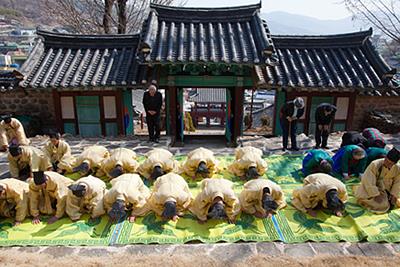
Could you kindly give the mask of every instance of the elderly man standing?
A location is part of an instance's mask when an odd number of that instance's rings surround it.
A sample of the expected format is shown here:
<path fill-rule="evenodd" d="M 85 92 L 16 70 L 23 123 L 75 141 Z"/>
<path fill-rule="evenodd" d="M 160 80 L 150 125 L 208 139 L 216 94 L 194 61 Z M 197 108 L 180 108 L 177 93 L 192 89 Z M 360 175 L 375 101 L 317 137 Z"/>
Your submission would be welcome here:
<path fill-rule="evenodd" d="M 293 101 L 289 101 L 285 103 L 282 107 L 280 111 L 280 123 L 282 130 L 283 146 L 282 150 L 286 152 L 288 145 L 288 139 L 290 134 L 291 142 L 291 150 L 298 151 L 296 136 L 297 128 L 297 120 L 303 116 L 304 112 L 304 106 L 305 108 L 304 100 L 300 97 L 296 97 Z"/>
<path fill-rule="evenodd" d="M 397 164 L 400 159 L 400 151 L 394 148 L 388 152 L 388 153 L 384 159 L 378 159 L 372 162 L 367 168 L 361 179 L 361 185 L 356 188 L 355 193 L 358 203 L 373 212 L 378 214 L 385 213 L 392 207 L 400 207 L 400 166 Z"/>
<path fill-rule="evenodd" d="M 29 145 L 30 141 L 26 136 L 25 133 L 23 126 L 20 121 L 14 118 L 13 119 L 11 114 L 7 114 L 9 115 L 4 115 L 0 117 L 1 118 L 0 127 L 0 152 L 5 152 L 10 144 L 27 145 Z"/>
<path fill-rule="evenodd" d="M 144 94 L 143 99 L 143 104 L 146 114 L 146 119 L 149 135 L 149 141 L 158 143 L 160 136 L 160 112 L 162 105 L 162 97 L 161 93 L 157 91 L 156 85 L 150 85 L 148 89 Z"/>

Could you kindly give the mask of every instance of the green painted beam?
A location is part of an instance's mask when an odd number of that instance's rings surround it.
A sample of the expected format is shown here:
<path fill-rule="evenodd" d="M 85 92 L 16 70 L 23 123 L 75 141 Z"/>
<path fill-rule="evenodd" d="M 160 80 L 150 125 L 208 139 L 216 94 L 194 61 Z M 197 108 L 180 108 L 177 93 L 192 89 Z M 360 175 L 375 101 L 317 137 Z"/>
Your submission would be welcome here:
<path fill-rule="evenodd" d="M 171 85 L 172 82 L 174 86 L 189 87 L 208 87 L 212 86 L 219 87 L 237 87 L 239 82 L 244 87 L 254 87 L 253 81 L 251 77 L 224 76 L 184 76 L 180 75 L 178 76 L 170 76 L 169 78 L 165 76 L 161 76 L 159 82 L 161 86 L 166 86 Z"/>
<path fill-rule="evenodd" d="M 123 117 L 125 131 L 125 135 L 130 136 L 130 135 L 134 135 L 133 114 L 132 95 L 132 90 L 124 90 L 123 93 L 123 103 L 124 119 Z"/>

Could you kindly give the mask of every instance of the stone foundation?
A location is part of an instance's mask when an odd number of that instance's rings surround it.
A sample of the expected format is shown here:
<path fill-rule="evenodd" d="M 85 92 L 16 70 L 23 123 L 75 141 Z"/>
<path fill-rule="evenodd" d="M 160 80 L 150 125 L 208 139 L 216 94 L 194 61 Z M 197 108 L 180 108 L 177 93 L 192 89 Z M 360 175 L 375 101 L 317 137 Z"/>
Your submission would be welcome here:
<path fill-rule="evenodd" d="M 17 90 L 8 91 L 4 93 L 0 93 L 0 114 L 11 112 L 17 116 L 27 115 L 28 116 L 36 117 L 36 119 L 40 121 L 42 130 L 43 131 L 50 128 L 54 128 L 56 124 L 55 121 L 55 111 L 52 92 L 49 90 L 29 90 L 15 89 Z M 36 133 L 40 134 L 41 132 Z"/>
<path fill-rule="evenodd" d="M 365 126 L 363 122 L 368 112 L 373 110 L 380 111 L 386 111 L 390 113 L 395 113 L 393 112 L 400 113 L 400 96 L 398 97 L 393 96 L 391 97 L 364 96 L 358 95 L 356 98 L 355 108 L 354 113 L 352 126 L 353 126 L 350 130 L 361 130 Z"/>

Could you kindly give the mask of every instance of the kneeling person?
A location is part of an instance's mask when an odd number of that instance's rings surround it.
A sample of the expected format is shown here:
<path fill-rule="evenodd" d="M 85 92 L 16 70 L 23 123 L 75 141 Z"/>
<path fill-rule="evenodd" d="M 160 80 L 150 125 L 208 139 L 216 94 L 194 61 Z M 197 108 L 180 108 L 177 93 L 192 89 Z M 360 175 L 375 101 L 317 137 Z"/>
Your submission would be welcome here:
<path fill-rule="evenodd" d="M 345 209 L 345 203 L 347 200 L 347 192 L 344 184 L 337 179 L 327 174 L 318 173 L 307 176 L 304 180 L 302 188 L 296 189 L 293 191 L 292 204 L 295 208 L 314 217 L 316 216 L 316 209 L 320 206 L 331 211 L 333 215 L 342 217 Z"/>
<path fill-rule="evenodd" d="M 0 180 L 0 216 L 8 218 L 15 218 L 14 226 L 19 225 L 29 214 L 28 204 L 29 202 L 29 185 L 25 182 L 12 178 Z"/>
<path fill-rule="evenodd" d="M 9 148 L 9 152 L 8 156 L 10 175 L 14 178 L 25 181 L 27 178 L 32 177 L 32 172 L 52 170 L 52 166 L 48 157 L 40 150 L 36 148 L 31 146 L 27 146 L 11 145 Z"/>
<path fill-rule="evenodd" d="M 58 173 L 50 171 L 44 172 L 40 171 L 33 173 L 33 179 L 29 182 L 30 198 L 29 196 L 30 204 L 30 213 L 33 217 L 32 224 L 40 224 L 40 214 L 49 215 L 54 215 L 48 220 L 48 224 L 52 224 L 64 216 L 66 206 L 68 191 L 68 186 L 74 181 Z"/>
<path fill-rule="evenodd" d="M 139 167 L 137 171 L 144 177 L 149 180 L 153 181 L 164 174 L 172 172 L 177 170 L 178 163 L 174 159 L 172 153 L 164 149 L 156 148 L 148 152 L 145 156 L 146 159 Z"/>
<path fill-rule="evenodd" d="M 66 214 L 70 217 L 72 221 L 76 221 L 80 219 L 83 213 L 87 213 L 91 215 L 91 219 L 95 219 L 99 217 L 105 213 L 103 201 L 103 198 L 106 191 L 106 185 L 103 181 L 98 178 L 91 176 L 86 176 L 88 177 L 81 178 L 68 186 L 69 191 L 68 192 L 66 206 Z"/>
<path fill-rule="evenodd" d="M 217 172 L 217 168 L 218 162 L 214 156 L 214 153 L 210 150 L 201 147 L 190 152 L 187 159 L 184 163 L 182 167 L 183 172 L 187 175 L 193 178 L 203 178 L 212 177 L 213 174 Z"/>
<path fill-rule="evenodd" d="M 53 167 L 53 171 L 55 171 L 61 174 L 72 172 L 72 167 L 75 163 L 75 159 L 71 153 L 71 149 L 68 143 L 61 139 L 60 133 L 49 133 L 50 140 L 45 146 L 43 150 L 45 154 L 50 160 Z"/>
<path fill-rule="evenodd" d="M 180 175 L 173 173 L 169 173 L 158 178 L 154 184 L 154 187 L 148 202 L 149 208 L 153 211 L 164 220 L 170 220 L 177 221 L 189 207 L 191 203 L 193 198 L 188 185 L 186 181 Z"/>
<path fill-rule="evenodd" d="M 339 151 L 334 155 L 332 159 L 334 163 L 333 166 L 334 171 L 339 174 L 342 174 L 345 180 L 348 180 L 351 175 L 360 176 L 364 173 L 366 167 L 367 161 L 366 152 L 361 147 L 354 145 L 348 145 L 339 149 Z"/>
<path fill-rule="evenodd" d="M 231 164 L 229 168 L 232 173 L 237 176 L 246 178 L 247 179 L 254 179 L 264 175 L 267 170 L 267 165 L 266 161 L 262 157 L 263 153 L 260 149 L 248 146 L 249 147 L 240 147 L 235 150 L 235 161 Z"/>
<path fill-rule="evenodd" d="M 109 153 L 107 149 L 102 146 L 95 145 L 86 148 L 76 160 L 75 168 L 73 168 L 73 172 L 79 172 L 81 176 L 86 176 L 90 174 L 100 177 L 104 174 L 101 170 L 103 162 L 109 157 Z"/>
<path fill-rule="evenodd" d="M 332 159 L 328 153 L 321 149 L 313 149 L 308 152 L 302 162 L 302 171 L 305 176 L 315 173 L 323 173 L 330 174 L 332 171 L 333 160 Z"/>
<path fill-rule="evenodd" d="M 233 184 L 231 181 L 224 179 L 206 179 L 202 181 L 201 188 L 201 192 L 197 196 L 193 202 L 191 206 L 190 210 L 198 219 L 201 224 L 207 221 L 207 219 L 227 219 L 229 223 L 235 223 L 237 216 L 240 212 L 240 207 L 239 200 L 235 194 L 233 190 Z"/>
<path fill-rule="evenodd" d="M 385 213 L 392 207 L 400 207 L 400 166 L 397 164 L 400 159 L 400 151 L 395 148 L 393 148 L 384 159 L 378 159 L 372 162 L 367 168 L 364 174 L 361 178 L 361 185 L 356 188 L 355 193 L 358 203 L 371 211 L 378 214 Z"/>
<path fill-rule="evenodd" d="M 270 217 L 277 212 L 277 210 L 284 208 L 286 204 L 284 197 L 284 194 L 280 186 L 273 182 L 269 180 L 263 179 L 255 179 L 245 183 L 244 188 L 239 197 L 242 210 L 243 211 L 248 214 L 253 215 L 259 218 L 265 218 Z"/>
<path fill-rule="evenodd" d="M 130 212 L 129 219 L 128 217 L 129 222 L 134 222 L 137 216 L 143 216 L 149 211 L 147 205 L 147 201 L 150 195 L 150 191 L 143 182 L 138 174 L 124 174 L 110 181 L 112 187 L 104 196 L 104 205 L 107 212 L 109 216 L 112 221 L 116 221 L 126 216 L 128 211 Z"/>
<path fill-rule="evenodd" d="M 111 179 L 115 178 L 125 173 L 134 173 L 137 169 L 139 165 L 136 159 L 136 153 L 130 149 L 124 148 L 118 148 L 111 151 L 109 158 L 104 161 L 103 166 L 103 170 L 107 176 Z"/>

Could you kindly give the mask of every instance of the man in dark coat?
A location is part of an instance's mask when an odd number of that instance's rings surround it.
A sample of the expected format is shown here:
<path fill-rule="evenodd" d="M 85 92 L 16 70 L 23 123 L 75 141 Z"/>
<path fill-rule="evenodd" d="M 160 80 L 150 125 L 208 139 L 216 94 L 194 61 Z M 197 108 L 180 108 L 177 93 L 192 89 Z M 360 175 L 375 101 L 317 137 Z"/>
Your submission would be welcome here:
<path fill-rule="evenodd" d="M 321 103 L 317 108 L 315 112 L 316 130 L 315 134 L 316 144 L 316 148 L 320 148 L 321 147 L 326 149 L 327 147 L 327 143 L 329 135 L 330 126 L 335 116 L 336 110 L 337 110 L 335 106 L 331 104 L 327 103 Z"/>
<path fill-rule="evenodd" d="M 296 139 L 297 125 L 297 120 L 303 116 L 304 112 L 304 100 L 300 97 L 296 97 L 293 101 L 289 101 L 285 103 L 282 107 L 280 111 L 280 124 L 282 129 L 283 145 L 282 151 L 287 150 L 288 144 L 288 138 L 290 133 L 291 141 L 291 150 L 299 151 L 299 147 L 298 149 Z"/>
<path fill-rule="evenodd" d="M 345 132 L 342 137 L 342 142 L 340 147 L 343 147 L 349 145 L 356 145 L 364 149 L 366 149 L 368 146 L 368 142 L 366 138 L 362 136 L 359 132 L 355 131 L 347 131 L 349 132 Z"/>
<path fill-rule="evenodd" d="M 160 135 L 160 112 L 162 105 L 162 97 L 161 93 L 157 91 L 156 85 L 150 85 L 148 89 L 144 94 L 143 99 L 143 104 L 146 114 L 146 120 L 148 128 L 149 136 L 149 141 L 158 143 Z"/>

